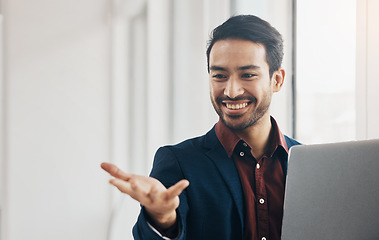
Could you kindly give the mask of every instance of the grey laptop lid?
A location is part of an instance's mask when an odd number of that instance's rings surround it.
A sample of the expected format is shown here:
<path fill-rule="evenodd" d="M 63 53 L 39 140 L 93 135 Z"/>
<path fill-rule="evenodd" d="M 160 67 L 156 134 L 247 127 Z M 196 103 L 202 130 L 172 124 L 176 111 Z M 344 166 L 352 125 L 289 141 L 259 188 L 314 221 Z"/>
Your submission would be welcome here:
<path fill-rule="evenodd" d="M 282 240 L 318 239 L 334 239 L 353 240 L 379 239 L 379 140 L 368 140 L 366 141 L 359 141 L 327 144 L 295 146 L 290 149 L 283 218 Z"/>

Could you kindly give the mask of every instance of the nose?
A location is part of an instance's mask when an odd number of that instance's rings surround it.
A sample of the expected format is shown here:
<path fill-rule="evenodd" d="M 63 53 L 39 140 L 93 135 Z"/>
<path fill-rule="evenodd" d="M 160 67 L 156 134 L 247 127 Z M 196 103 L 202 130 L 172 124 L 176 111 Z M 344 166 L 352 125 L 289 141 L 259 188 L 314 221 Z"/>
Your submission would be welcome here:
<path fill-rule="evenodd" d="M 231 77 L 227 82 L 226 86 L 224 90 L 224 95 L 225 95 L 232 99 L 237 97 L 241 95 L 243 95 L 244 91 L 243 87 L 240 80 L 239 79 L 234 77 L 234 78 Z"/>

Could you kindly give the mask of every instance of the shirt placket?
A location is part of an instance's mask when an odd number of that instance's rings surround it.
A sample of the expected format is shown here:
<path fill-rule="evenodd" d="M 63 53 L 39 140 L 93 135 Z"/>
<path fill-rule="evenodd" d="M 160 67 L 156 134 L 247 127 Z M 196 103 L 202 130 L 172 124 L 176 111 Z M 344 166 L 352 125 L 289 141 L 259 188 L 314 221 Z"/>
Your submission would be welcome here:
<path fill-rule="evenodd" d="M 256 201 L 257 201 L 256 205 L 257 211 L 258 239 L 263 240 L 268 240 L 269 232 L 269 223 L 267 195 L 264 178 L 263 175 L 263 167 L 262 167 L 264 163 L 265 157 L 262 157 L 258 162 L 256 165 L 255 171 L 256 189 Z"/>

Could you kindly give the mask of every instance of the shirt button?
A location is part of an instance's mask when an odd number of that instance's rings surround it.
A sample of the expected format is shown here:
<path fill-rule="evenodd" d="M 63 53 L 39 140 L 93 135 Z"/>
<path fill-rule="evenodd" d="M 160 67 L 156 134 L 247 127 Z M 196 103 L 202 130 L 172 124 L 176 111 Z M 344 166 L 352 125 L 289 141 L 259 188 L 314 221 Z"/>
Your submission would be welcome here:
<path fill-rule="evenodd" d="M 245 147 L 249 146 L 247 144 L 247 143 L 244 142 L 243 145 Z"/>
<path fill-rule="evenodd" d="M 260 169 L 260 164 L 257 164 L 256 167 L 258 169 Z"/>
<path fill-rule="evenodd" d="M 240 152 L 240 156 L 243 157 L 244 156 L 244 152 Z"/>
<path fill-rule="evenodd" d="M 266 240 L 266 237 L 262 237 L 261 240 Z"/>
<path fill-rule="evenodd" d="M 259 201 L 260 204 L 264 204 L 265 201 L 262 197 Z"/>

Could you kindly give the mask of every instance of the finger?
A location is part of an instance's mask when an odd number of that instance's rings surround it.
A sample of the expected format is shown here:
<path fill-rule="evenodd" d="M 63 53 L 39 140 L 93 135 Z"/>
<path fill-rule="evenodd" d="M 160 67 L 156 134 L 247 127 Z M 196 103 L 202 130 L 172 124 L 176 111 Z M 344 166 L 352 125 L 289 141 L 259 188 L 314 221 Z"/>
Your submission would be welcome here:
<path fill-rule="evenodd" d="M 109 181 L 109 182 L 116 187 L 123 193 L 127 194 L 128 195 L 139 202 L 140 202 L 140 204 L 145 206 L 145 205 L 153 203 L 152 202 L 152 200 L 146 188 L 147 187 L 142 184 L 137 184 L 134 182 L 130 183 L 121 179 L 116 178 Z"/>
<path fill-rule="evenodd" d="M 167 196 L 170 198 L 172 198 L 180 195 L 184 189 L 188 187 L 189 185 L 189 181 L 185 179 L 182 180 L 178 182 L 174 185 L 169 188 L 168 188 L 167 192 Z"/>
<path fill-rule="evenodd" d="M 116 178 L 115 179 L 111 179 L 109 182 L 116 187 L 122 192 L 127 194 L 131 196 L 134 195 L 132 190 L 131 185 L 130 183 L 120 179 Z"/>
<path fill-rule="evenodd" d="M 103 162 L 100 167 L 111 175 L 117 178 L 119 178 L 127 181 L 128 180 L 129 180 L 132 175 L 124 172 L 115 165 L 110 163 Z"/>

